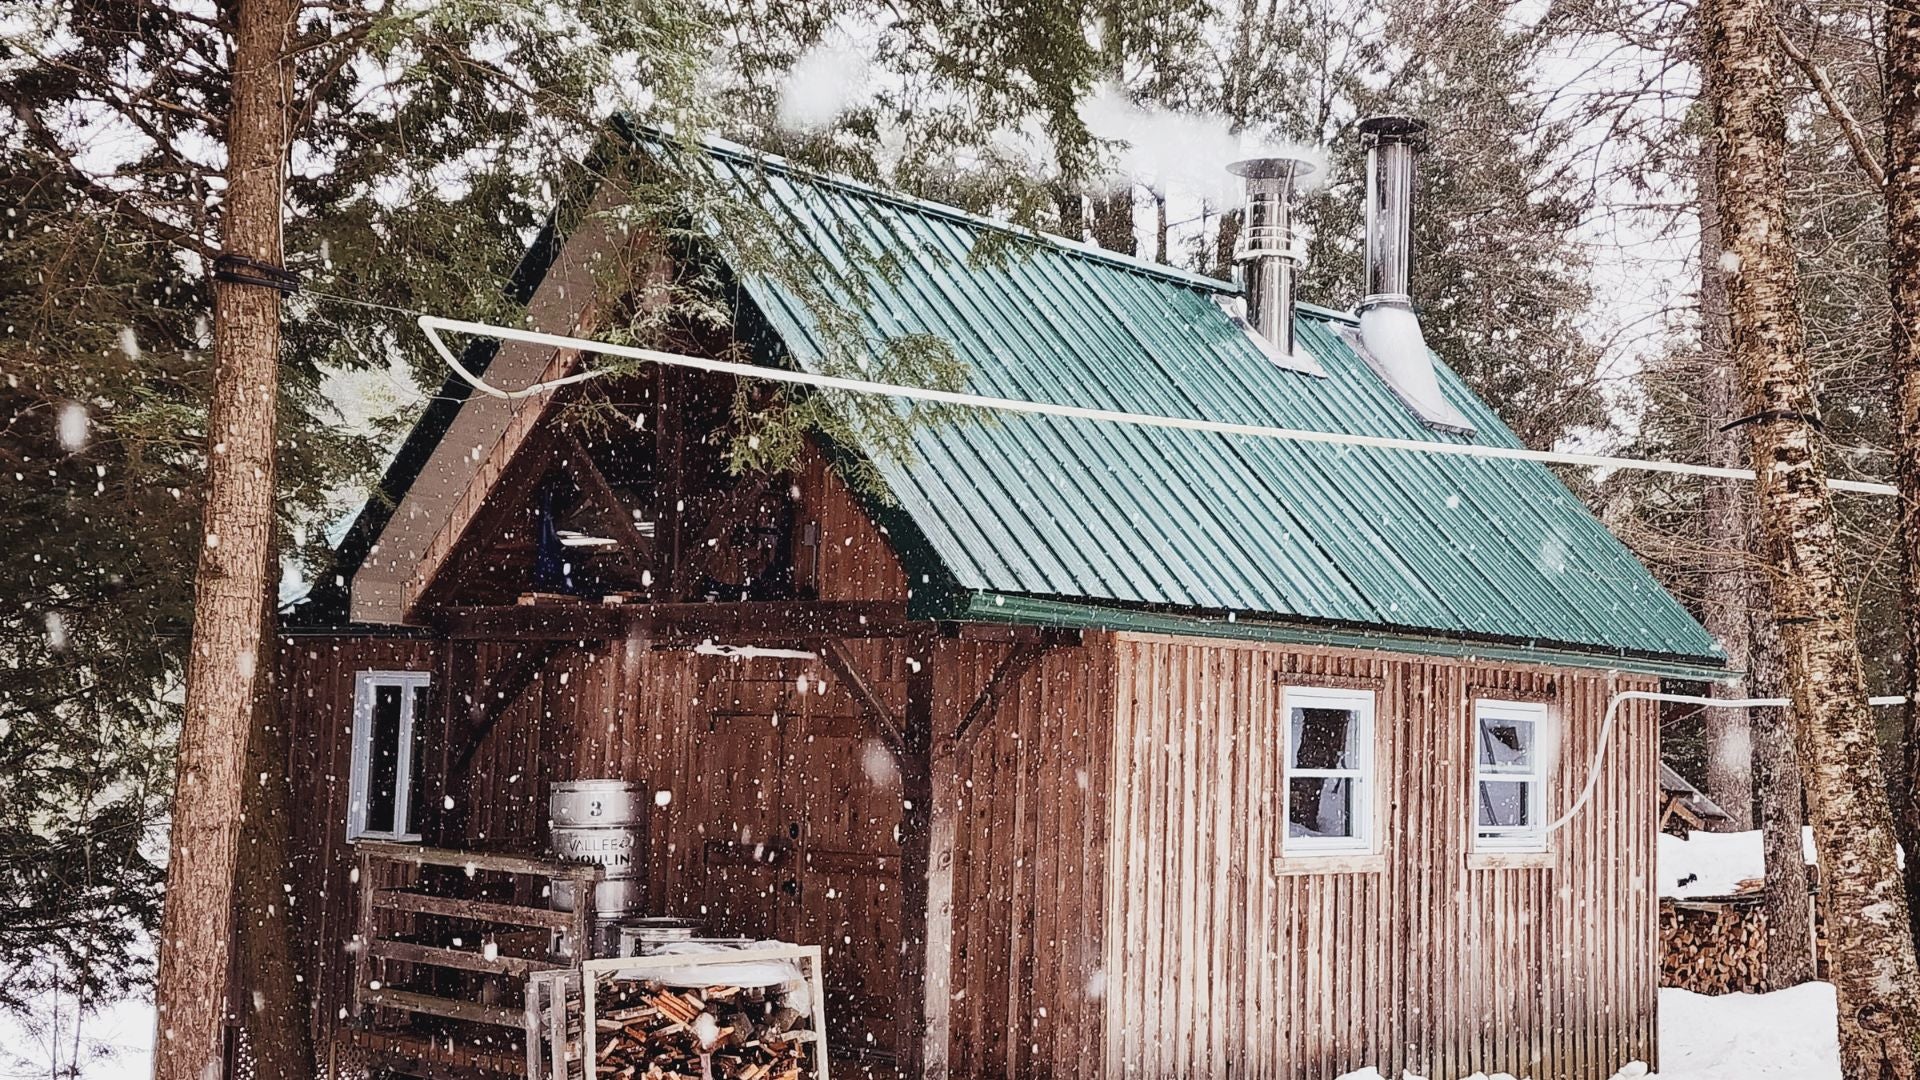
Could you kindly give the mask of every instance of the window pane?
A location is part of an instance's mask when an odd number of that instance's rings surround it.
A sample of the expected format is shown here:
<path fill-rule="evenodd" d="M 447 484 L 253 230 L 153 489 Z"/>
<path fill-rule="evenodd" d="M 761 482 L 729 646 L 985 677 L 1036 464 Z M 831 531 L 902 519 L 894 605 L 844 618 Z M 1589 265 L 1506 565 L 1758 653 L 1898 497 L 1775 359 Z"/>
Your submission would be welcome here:
<path fill-rule="evenodd" d="M 424 737 L 427 726 L 428 706 L 428 686 L 415 685 L 413 698 L 410 776 L 408 790 L 406 833 L 417 835 L 420 831 L 420 808 L 424 760 L 426 755 Z"/>
<path fill-rule="evenodd" d="M 374 689 L 367 789 L 366 832 L 391 833 L 394 829 L 402 698 L 402 687 L 395 685 L 376 685 Z"/>
<path fill-rule="evenodd" d="M 1289 784 L 1289 837 L 1356 837 L 1354 811 L 1356 783 L 1352 778 L 1293 778 Z"/>
<path fill-rule="evenodd" d="M 1479 785 L 1479 797 L 1478 824 L 1484 828 L 1525 828 L 1535 824 L 1531 819 L 1529 783 L 1521 781 L 1481 781 Z"/>
<path fill-rule="evenodd" d="M 1535 735 L 1535 725 L 1533 721 L 1482 715 L 1479 720 L 1481 734 L 1479 756 L 1481 765 L 1530 768 L 1533 762 Z"/>
<path fill-rule="evenodd" d="M 1291 713 L 1291 740 L 1292 766 L 1297 769 L 1360 769 L 1359 725 L 1352 711 L 1342 708 L 1294 708 Z"/>

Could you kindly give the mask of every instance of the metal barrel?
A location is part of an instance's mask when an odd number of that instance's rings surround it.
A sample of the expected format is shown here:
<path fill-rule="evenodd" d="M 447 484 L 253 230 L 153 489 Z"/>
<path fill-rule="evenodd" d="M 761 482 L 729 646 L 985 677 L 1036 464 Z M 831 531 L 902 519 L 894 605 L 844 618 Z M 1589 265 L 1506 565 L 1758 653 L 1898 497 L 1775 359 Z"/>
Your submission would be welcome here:
<path fill-rule="evenodd" d="M 661 944 L 692 940 L 699 925 L 690 920 L 668 917 L 646 917 L 622 921 L 618 929 L 619 942 L 617 956 L 645 956 Z"/>
<path fill-rule="evenodd" d="M 595 887 L 595 909 L 603 920 L 640 909 L 644 899 L 646 809 L 640 785 L 623 780 L 589 779 L 553 783 L 549 799 L 552 846 L 557 857 L 564 860 L 599 864 L 606 878 Z M 559 910 L 573 909 L 572 883 L 554 882 L 552 905 Z"/>

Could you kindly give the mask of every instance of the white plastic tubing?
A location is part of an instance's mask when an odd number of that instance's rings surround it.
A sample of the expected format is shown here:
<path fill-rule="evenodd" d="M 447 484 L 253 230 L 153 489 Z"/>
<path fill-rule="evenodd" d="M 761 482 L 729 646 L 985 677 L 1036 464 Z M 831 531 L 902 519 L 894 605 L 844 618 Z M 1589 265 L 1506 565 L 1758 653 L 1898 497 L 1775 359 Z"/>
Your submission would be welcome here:
<path fill-rule="evenodd" d="M 459 333 L 732 375 L 736 377 L 972 408 L 1102 422 L 1331 445 L 1374 448 L 1430 454 L 1750 480 L 1757 478 L 1754 471 L 1678 462 L 1361 435 L 1119 411 L 906 386 L 751 365 L 433 316 L 420 316 L 418 323 L 439 355 L 451 369 L 481 393 L 508 401 L 546 394 L 559 387 L 599 377 L 603 372 L 588 370 L 510 390 L 495 387 L 467 369 L 441 337 L 441 333 Z M 1831 478 L 1827 483 L 1832 490 L 1875 495 L 1897 495 L 1893 485 Z"/>
<path fill-rule="evenodd" d="M 1565 826 L 1585 807 L 1597 784 L 1620 706 L 1625 702 L 1634 700 L 1692 704 L 1724 708 L 1785 707 L 1791 703 L 1787 698 L 1720 698 L 1646 691 L 1621 691 L 1615 693 L 1609 702 L 1597 742 L 1597 749 L 1579 797 L 1562 815 L 1548 824 L 1544 831 L 1550 834 Z M 1898 706 L 1906 704 L 1905 696 L 1870 697 L 1869 704 L 1877 707 Z"/>
<path fill-rule="evenodd" d="M 523 400 L 605 374 L 591 369 L 511 390 L 495 387 L 466 368 L 440 335 L 455 333 L 725 374 L 743 378 L 928 402 L 937 404 L 1148 427 L 1209 432 L 1219 434 L 1442 455 L 1749 480 L 1757 479 L 1754 471 L 1668 461 L 1369 436 L 1100 409 L 907 386 L 750 365 L 482 323 L 422 315 L 417 322 L 438 354 L 455 373 L 481 393 L 503 400 Z M 1641 700 L 1696 704 L 1725 708 L 1786 706 L 1787 699 L 1732 699 L 1623 690 L 1610 699 L 1594 757 L 1580 795 L 1568 809 L 1545 828 L 1549 834 L 1565 826 L 1584 808 L 1596 787 L 1620 706 L 1626 701 Z M 1829 478 L 1832 490 L 1875 495 L 1898 495 L 1893 485 Z M 1902 705 L 1904 697 L 1871 697 L 1873 706 Z"/>

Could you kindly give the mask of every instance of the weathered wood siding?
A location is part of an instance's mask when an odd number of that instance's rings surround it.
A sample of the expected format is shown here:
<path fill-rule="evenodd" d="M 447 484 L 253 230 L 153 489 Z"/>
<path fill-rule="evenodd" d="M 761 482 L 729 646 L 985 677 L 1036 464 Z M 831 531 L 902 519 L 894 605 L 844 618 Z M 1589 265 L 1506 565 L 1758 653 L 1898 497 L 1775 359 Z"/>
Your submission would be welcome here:
<path fill-rule="evenodd" d="M 926 1077 L 1023 1076 L 1096 1077 L 1104 1065 L 1099 1049 L 1107 1033 L 1103 962 L 1111 930 L 1103 923 L 1110 849 L 1103 795 L 1110 787 L 1113 654 L 1108 637 L 1091 634 L 1082 646 L 1054 648 L 1028 670 L 964 740 L 935 752 L 933 783 L 927 994 L 933 1013 L 928 1036 Z M 935 731 L 952 733 L 1011 646 L 948 642 L 935 657 Z"/>
<path fill-rule="evenodd" d="M 448 794 L 466 802 L 466 842 L 534 853 L 547 850 L 546 794 L 556 779 L 620 776 L 659 793 L 648 820 L 648 910 L 697 916 L 715 931 L 777 934 L 824 945 L 835 1001 L 834 1038 L 876 1077 L 914 1056 L 912 972 L 923 954 L 928 1029 L 918 1037 L 926 1077 L 1245 1077 L 1314 1080 L 1369 1065 L 1447 1079 L 1480 1071 L 1585 1080 L 1653 1055 L 1657 924 L 1653 885 L 1657 728 L 1649 706 L 1625 708 L 1594 801 L 1543 857 L 1469 855 L 1474 697 L 1549 700 L 1562 732 L 1549 809 L 1556 814 L 1580 788 L 1610 693 L 1654 685 L 1641 676 L 1147 635 L 1087 633 L 1078 645 L 1056 645 L 1004 683 L 963 739 L 951 738 L 1018 645 L 983 627 L 975 636 L 843 642 L 848 658 L 897 725 L 907 722 L 913 674 L 931 664 L 931 798 L 924 925 L 902 874 L 903 793 L 871 708 L 821 659 L 727 659 L 635 640 L 566 643 L 493 725 Z M 280 667 L 282 710 L 292 733 L 294 892 L 317 1037 L 325 1038 L 346 1005 L 354 911 L 345 831 L 354 672 L 367 669 L 461 670 L 482 681 L 532 644 L 341 636 L 283 638 Z M 1360 686 L 1377 691 L 1378 857 L 1321 862 L 1282 857 L 1281 686 Z M 913 583 L 857 500 L 815 454 L 796 479 L 815 544 L 797 548 L 797 580 L 821 599 L 904 599 Z M 471 650 L 473 664 L 440 663 L 442 650 Z"/>
<path fill-rule="evenodd" d="M 278 719 L 288 727 L 292 789 L 289 823 L 289 894 L 296 935 L 296 960 L 309 988 L 314 1045 L 321 1048 L 349 999 L 353 957 L 347 948 L 354 935 L 356 917 L 351 846 L 346 841 L 355 675 L 360 670 L 433 671 L 436 643 L 412 637 L 282 637 L 277 660 Z"/>
<path fill-rule="evenodd" d="M 1116 642 L 1117 702 L 1109 794 L 1105 1065 L 1108 1076 L 1325 1078 L 1369 1065 L 1443 1078 L 1498 1071 L 1553 1078 L 1605 1078 L 1630 1059 L 1652 1060 L 1658 937 L 1653 871 L 1658 727 L 1644 703 L 1623 707 L 1602 778 L 1588 808 L 1553 839 L 1551 857 L 1469 856 L 1474 700 L 1477 696 L 1551 701 L 1562 731 L 1548 809 L 1557 816 L 1581 787 L 1611 692 L 1651 687 L 1652 680 L 1587 671 L 1511 667 L 1387 655 L 1124 635 Z M 1383 787 L 1379 858 L 1324 864 L 1280 857 L 1286 815 L 1279 788 L 1282 735 L 1278 689 L 1286 685 L 1363 686 L 1377 690 L 1378 778 Z"/>

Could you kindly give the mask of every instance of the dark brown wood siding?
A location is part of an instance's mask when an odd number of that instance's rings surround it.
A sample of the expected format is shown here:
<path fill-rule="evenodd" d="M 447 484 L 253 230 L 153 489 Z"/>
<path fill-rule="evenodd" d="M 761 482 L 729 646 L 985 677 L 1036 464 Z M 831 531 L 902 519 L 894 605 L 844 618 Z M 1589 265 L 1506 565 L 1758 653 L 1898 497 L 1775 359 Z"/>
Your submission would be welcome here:
<path fill-rule="evenodd" d="M 1630 1059 L 1653 1060 L 1658 926 L 1653 865 L 1657 774 L 1657 718 L 1644 702 L 1623 707 L 1602 778 L 1588 807 L 1553 839 L 1551 857 L 1469 856 L 1474 698 L 1546 699 L 1560 720 L 1560 748 L 1548 798 L 1555 815 L 1579 792 L 1611 693 L 1652 687 L 1652 680 L 1590 671 L 1514 667 L 1388 655 L 1124 635 L 1115 643 L 1117 683 L 1108 856 L 1105 1065 L 1108 1076 L 1318 1078 L 1376 1064 L 1388 1075 L 1462 1076 L 1477 1071 L 1566 1078 L 1607 1077 Z M 1379 857 L 1322 864 L 1279 858 L 1286 813 L 1279 794 L 1280 687 L 1292 684 L 1375 688 L 1382 812 Z"/>
<path fill-rule="evenodd" d="M 433 671 L 436 654 L 434 642 L 413 638 L 292 636 L 281 638 L 277 666 L 279 719 L 288 726 L 293 799 L 290 809 L 290 891 L 296 931 L 296 958 L 309 989 L 315 1046 L 322 1047 L 348 1002 L 352 967 L 350 945 L 355 932 L 353 860 L 346 836 L 355 676 L 361 670 Z"/>

